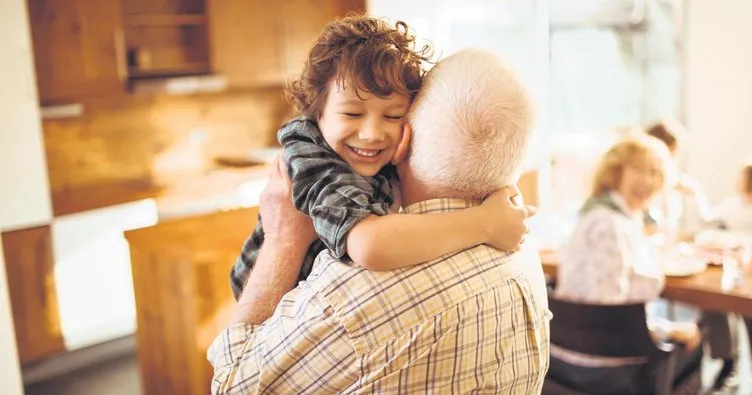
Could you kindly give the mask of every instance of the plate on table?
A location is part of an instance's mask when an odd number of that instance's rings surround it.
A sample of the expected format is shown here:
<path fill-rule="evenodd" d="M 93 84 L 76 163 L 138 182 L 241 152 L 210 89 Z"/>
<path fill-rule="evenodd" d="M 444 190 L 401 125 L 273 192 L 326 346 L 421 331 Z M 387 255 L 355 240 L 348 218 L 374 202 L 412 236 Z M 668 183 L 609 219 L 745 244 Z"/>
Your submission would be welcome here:
<path fill-rule="evenodd" d="M 694 244 L 699 248 L 709 251 L 724 251 L 736 248 L 744 242 L 744 237 L 742 234 L 724 230 L 706 230 L 698 233 L 694 238 Z"/>
<path fill-rule="evenodd" d="M 723 230 L 708 230 L 698 233 L 695 237 L 694 244 L 700 256 L 709 264 L 717 265 L 721 265 L 724 256 L 731 254 L 736 250 L 750 243 L 752 239 L 748 234 Z"/>
<path fill-rule="evenodd" d="M 697 259 L 678 259 L 674 258 L 667 261 L 662 267 L 664 275 L 672 277 L 685 277 L 694 275 L 706 271 L 707 265 L 703 260 Z"/>

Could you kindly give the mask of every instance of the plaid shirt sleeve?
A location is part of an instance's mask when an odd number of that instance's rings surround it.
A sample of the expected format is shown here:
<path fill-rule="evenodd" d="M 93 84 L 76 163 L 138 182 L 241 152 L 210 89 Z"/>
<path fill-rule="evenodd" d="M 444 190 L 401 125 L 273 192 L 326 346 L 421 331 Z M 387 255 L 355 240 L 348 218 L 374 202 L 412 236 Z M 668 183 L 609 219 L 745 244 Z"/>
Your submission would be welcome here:
<path fill-rule="evenodd" d="M 318 235 L 330 251 L 338 258 L 346 256 L 346 236 L 353 226 L 370 214 L 386 215 L 392 203 L 391 189 L 387 178 L 380 174 L 374 177 L 364 177 L 358 174 L 328 146 L 315 123 L 305 118 L 298 118 L 283 126 L 278 135 L 279 140 L 282 145 L 292 184 L 293 201 L 296 208 L 311 217 Z"/>
<path fill-rule="evenodd" d="M 259 326 L 238 324 L 227 329 L 214 340 L 207 353 L 207 358 L 214 368 L 214 377 L 211 384 L 211 393 L 225 395 L 267 393 L 338 393 L 346 388 L 354 388 L 359 379 L 358 365 L 355 353 L 345 331 L 335 320 L 329 307 L 316 295 L 301 296 L 300 288 L 296 288 L 281 301 L 274 316 Z"/>

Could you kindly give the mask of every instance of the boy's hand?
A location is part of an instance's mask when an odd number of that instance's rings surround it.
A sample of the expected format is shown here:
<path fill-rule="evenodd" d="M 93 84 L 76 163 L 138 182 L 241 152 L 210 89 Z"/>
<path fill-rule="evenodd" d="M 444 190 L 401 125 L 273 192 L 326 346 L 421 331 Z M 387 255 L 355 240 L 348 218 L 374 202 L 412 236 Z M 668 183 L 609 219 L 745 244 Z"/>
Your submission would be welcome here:
<path fill-rule="evenodd" d="M 508 187 L 497 191 L 488 196 L 481 205 L 482 213 L 481 220 L 487 230 L 487 244 L 504 251 L 518 251 L 521 247 L 529 230 L 526 220 L 535 213 L 535 208 L 531 206 L 523 206 L 521 195 L 517 187 Z"/>

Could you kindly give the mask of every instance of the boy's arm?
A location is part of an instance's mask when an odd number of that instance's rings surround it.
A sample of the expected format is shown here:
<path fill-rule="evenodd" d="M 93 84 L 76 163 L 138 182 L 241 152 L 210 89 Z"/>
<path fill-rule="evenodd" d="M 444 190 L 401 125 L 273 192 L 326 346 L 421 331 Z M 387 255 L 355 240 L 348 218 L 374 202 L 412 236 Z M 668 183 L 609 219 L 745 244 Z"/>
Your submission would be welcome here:
<path fill-rule="evenodd" d="M 361 266 L 378 270 L 415 265 L 458 250 L 485 243 L 504 250 L 517 250 L 527 228 L 524 222 L 528 214 L 527 209 L 516 207 L 509 202 L 510 196 L 519 192 L 498 192 L 484 202 L 483 207 L 461 212 L 434 215 L 438 218 L 427 218 L 423 215 L 386 216 L 393 200 L 386 179 L 366 178 L 356 173 L 325 144 L 315 124 L 308 121 L 296 120 L 282 128 L 279 134 L 292 184 L 293 203 L 297 209 L 312 218 L 317 235 L 337 259 L 349 255 Z M 354 236 L 355 227 L 359 227 Z"/>
<path fill-rule="evenodd" d="M 452 212 L 437 214 L 397 214 L 378 217 L 372 215 L 362 220 L 353 227 L 347 238 L 347 251 L 354 264 L 376 272 L 410 266 L 435 259 L 443 255 L 482 244 L 487 244 L 502 250 L 513 251 L 518 249 L 527 231 L 525 221 L 530 212 L 528 208 L 516 206 L 510 200 L 518 193 L 515 188 L 506 188 L 492 194 L 482 205 Z"/>
<path fill-rule="evenodd" d="M 346 255 L 346 237 L 351 228 L 358 222 L 372 214 L 379 216 L 386 215 L 392 202 L 388 181 L 377 178 L 368 179 L 355 173 L 346 162 L 327 146 L 315 124 L 308 120 L 299 119 L 289 123 L 280 130 L 278 137 L 283 147 L 284 158 L 288 166 L 288 173 L 292 182 L 293 203 L 296 209 L 312 218 L 317 235 L 336 258 L 341 258 Z"/>

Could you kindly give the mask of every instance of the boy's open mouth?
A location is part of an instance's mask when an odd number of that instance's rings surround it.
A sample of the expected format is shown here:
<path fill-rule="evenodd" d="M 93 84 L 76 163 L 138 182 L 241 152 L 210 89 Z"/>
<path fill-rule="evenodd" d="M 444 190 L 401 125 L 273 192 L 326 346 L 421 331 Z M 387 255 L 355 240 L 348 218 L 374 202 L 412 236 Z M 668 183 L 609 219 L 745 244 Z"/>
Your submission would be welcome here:
<path fill-rule="evenodd" d="M 354 153 L 359 156 L 366 158 L 373 158 L 380 154 L 383 150 L 375 149 L 368 149 L 353 147 L 348 145 L 347 147 Z"/>

